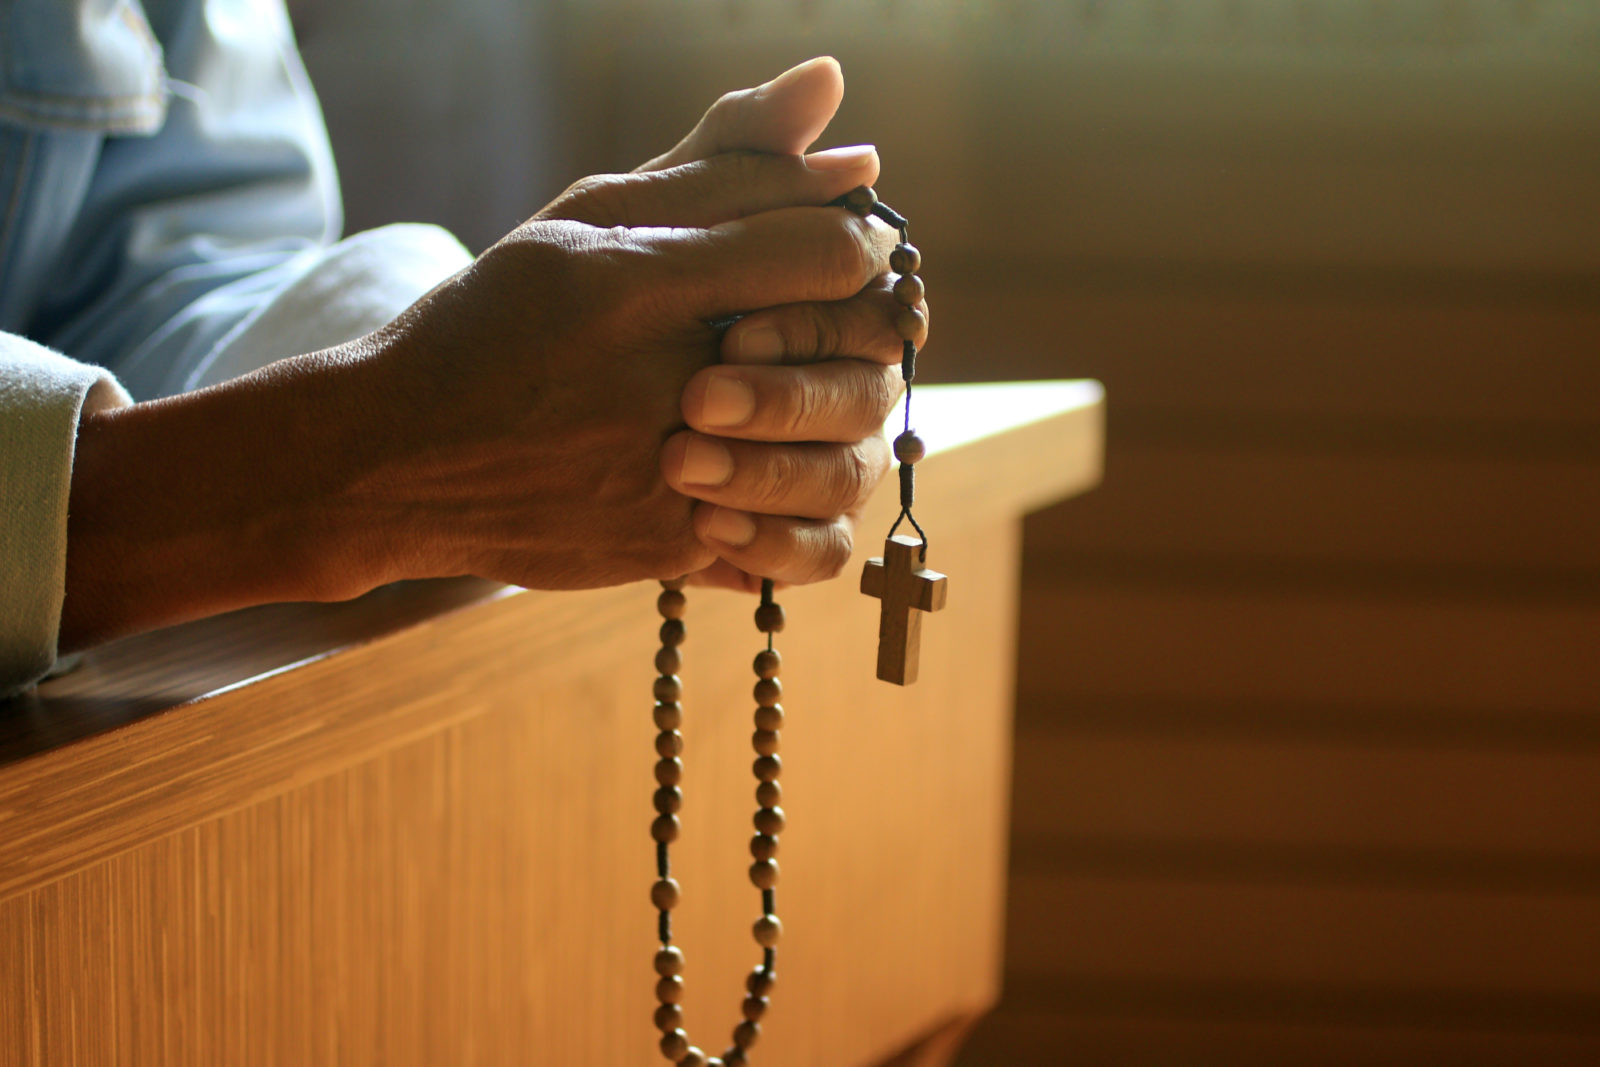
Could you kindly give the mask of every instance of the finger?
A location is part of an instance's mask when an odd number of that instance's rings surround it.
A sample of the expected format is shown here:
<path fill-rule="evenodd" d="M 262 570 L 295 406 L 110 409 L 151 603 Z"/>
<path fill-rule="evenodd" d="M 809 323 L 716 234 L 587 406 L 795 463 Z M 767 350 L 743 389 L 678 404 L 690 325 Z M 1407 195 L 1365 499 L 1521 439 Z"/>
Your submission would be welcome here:
<path fill-rule="evenodd" d="M 881 431 L 890 412 L 905 388 L 898 367 L 857 359 L 835 359 L 801 366 L 711 366 L 693 376 L 683 394 L 682 409 L 685 420 L 692 429 L 716 436 L 755 441 L 854 443 Z"/>
<path fill-rule="evenodd" d="M 696 534 L 727 563 L 748 575 L 759 575 L 782 583 L 805 584 L 836 578 L 849 563 L 853 549 L 854 521 L 848 516 L 819 521 L 755 514 L 703 503 L 696 508 L 693 520 Z"/>
<path fill-rule="evenodd" d="M 661 450 L 661 471 L 668 485 L 683 495 L 735 509 L 769 515 L 828 520 L 861 507 L 889 469 L 890 449 L 881 433 L 851 444 L 817 443 L 785 444 L 759 443 L 686 432 L 671 436 Z"/>
<path fill-rule="evenodd" d="M 688 163 L 670 169 L 636 174 L 591 176 L 578 181 L 535 217 L 546 219 L 566 219 L 598 226 L 709 227 L 760 213 L 793 206 L 822 206 L 856 187 L 877 181 L 879 160 L 874 146 L 865 145 L 839 151 L 831 160 L 838 165 L 822 169 L 810 167 L 800 157 L 734 152 Z"/>
<path fill-rule="evenodd" d="M 818 138 L 836 113 L 844 93 L 843 75 L 838 62 L 831 57 L 819 57 L 796 66 L 761 86 L 730 92 L 714 103 L 692 131 L 676 147 L 637 169 L 642 172 L 666 168 L 736 150 L 795 155 L 802 153 Z"/>
<path fill-rule="evenodd" d="M 862 218 L 840 208 L 784 208 L 702 229 L 643 229 L 629 231 L 630 239 L 656 252 L 660 289 L 684 310 L 707 322 L 759 308 L 791 303 L 840 300 L 853 296 L 885 271 L 898 234 L 876 218 Z"/>
<path fill-rule="evenodd" d="M 904 346 L 895 325 L 902 308 L 892 294 L 893 275 L 877 279 L 859 294 L 845 301 L 793 304 L 751 312 L 725 331 L 720 349 L 724 362 L 748 364 L 801 363 L 844 356 L 890 364 L 901 361 Z M 924 300 L 917 305 L 927 322 L 928 307 Z"/>
<path fill-rule="evenodd" d="M 763 580 L 761 576 L 748 573 L 724 559 L 717 558 L 708 566 L 688 576 L 689 585 L 713 588 L 728 589 L 740 592 L 759 593 Z M 779 583 L 780 587 L 787 583 Z"/>

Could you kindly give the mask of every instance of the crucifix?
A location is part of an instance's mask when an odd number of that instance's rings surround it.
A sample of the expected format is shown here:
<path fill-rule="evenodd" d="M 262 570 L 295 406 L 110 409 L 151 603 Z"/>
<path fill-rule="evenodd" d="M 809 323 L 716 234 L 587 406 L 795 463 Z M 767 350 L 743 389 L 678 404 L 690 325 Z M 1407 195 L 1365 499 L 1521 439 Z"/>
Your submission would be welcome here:
<path fill-rule="evenodd" d="M 924 546 L 922 540 L 904 535 L 892 535 L 886 540 L 884 557 L 870 559 L 862 572 L 861 592 L 881 600 L 877 673 L 879 679 L 901 685 L 908 685 L 916 681 L 918 673 L 921 613 L 941 610 L 946 606 L 947 576 L 922 566 L 921 555 Z"/>

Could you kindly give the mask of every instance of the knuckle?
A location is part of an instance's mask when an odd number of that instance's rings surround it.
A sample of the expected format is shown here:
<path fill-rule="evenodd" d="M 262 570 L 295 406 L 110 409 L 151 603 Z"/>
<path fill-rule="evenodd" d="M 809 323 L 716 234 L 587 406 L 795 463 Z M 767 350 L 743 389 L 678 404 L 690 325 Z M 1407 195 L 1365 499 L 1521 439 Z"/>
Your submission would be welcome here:
<path fill-rule="evenodd" d="M 767 450 L 769 456 L 751 492 L 758 505 L 757 510 L 770 514 L 780 510 L 787 500 L 792 487 L 803 482 L 807 475 L 805 459 L 796 448 L 779 447 Z"/>
<path fill-rule="evenodd" d="M 785 402 L 778 416 L 780 435 L 789 440 L 803 440 L 826 402 L 814 374 L 802 372 L 793 376 L 789 389 L 785 390 Z"/>
<path fill-rule="evenodd" d="M 565 213 L 599 224 L 616 225 L 628 225 L 626 198 L 623 192 L 627 180 L 624 175 L 600 174 L 583 177 L 569 186 L 561 198 Z"/>
<path fill-rule="evenodd" d="M 825 304 L 806 304 L 805 329 L 810 333 L 811 349 L 817 356 L 842 355 L 844 342 L 843 333 L 831 308 Z"/>
<path fill-rule="evenodd" d="M 863 288 L 874 276 L 874 252 L 868 232 L 856 217 L 846 214 L 834 232 L 835 238 L 827 244 L 826 260 L 823 268 L 827 276 L 837 282 L 841 293 L 852 294 Z"/>
<path fill-rule="evenodd" d="M 883 423 L 899 398 L 902 386 L 896 367 L 874 364 L 864 368 L 867 372 L 858 377 L 861 394 L 861 408 L 868 424 L 863 428 L 870 432 L 880 431 Z"/>
<path fill-rule="evenodd" d="M 875 457 L 869 454 L 867 449 L 857 445 L 839 449 L 832 505 L 838 514 L 851 511 L 867 498 L 878 483 L 883 474 Z"/>
<path fill-rule="evenodd" d="M 827 581 L 835 579 L 844 573 L 853 553 L 853 539 L 847 529 L 837 523 L 828 527 L 822 532 L 818 548 L 813 557 L 812 581 Z"/>

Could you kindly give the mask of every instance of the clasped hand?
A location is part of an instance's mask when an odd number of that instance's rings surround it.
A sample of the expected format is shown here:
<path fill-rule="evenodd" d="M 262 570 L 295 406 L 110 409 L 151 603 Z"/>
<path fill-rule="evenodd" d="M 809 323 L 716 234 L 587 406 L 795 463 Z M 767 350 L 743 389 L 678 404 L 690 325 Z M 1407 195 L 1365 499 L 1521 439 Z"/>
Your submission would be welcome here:
<path fill-rule="evenodd" d="M 399 579 L 472 574 L 535 588 L 580 588 L 691 574 L 697 582 L 750 588 L 756 575 L 800 583 L 836 575 L 849 557 L 855 516 L 890 464 L 881 424 L 901 392 L 887 264 L 893 232 L 826 203 L 878 175 L 871 148 L 802 154 L 832 118 L 843 92 L 837 64 L 816 59 L 761 87 L 725 96 L 676 148 L 632 174 L 585 179 L 377 333 L 322 351 L 295 356 L 207 389 L 84 416 L 73 463 L 60 649 L 276 600 L 342 600 Z"/>
<path fill-rule="evenodd" d="M 762 576 L 800 584 L 836 575 L 848 560 L 855 518 L 891 463 L 882 423 L 903 390 L 887 259 L 897 235 L 882 224 L 824 204 L 877 176 L 877 155 L 870 147 L 819 154 L 724 149 L 729 143 L 770 144 L 786 86 L 726 96 L 678 148 L 636 173 L 583 179 L 393 324 L 380 357 L 418 424 L 405 453 L 391 455 L 393 504 L 408 500 L 411 523 L 430 546 L 409 556 L 426 572 L 475 574 L 543 588 L 576 588 L 687 574 L 704 583 L 748 587 Z M 826 63 L 798 69 L 800 82 L 838 76 Z"/>

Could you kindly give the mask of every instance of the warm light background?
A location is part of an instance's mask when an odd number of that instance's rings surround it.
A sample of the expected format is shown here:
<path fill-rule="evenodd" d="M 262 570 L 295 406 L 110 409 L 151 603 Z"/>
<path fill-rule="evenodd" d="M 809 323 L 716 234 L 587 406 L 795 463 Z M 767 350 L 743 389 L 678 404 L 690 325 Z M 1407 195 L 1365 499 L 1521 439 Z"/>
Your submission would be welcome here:
<path fill-rule="evenodd" d="M 823 52 L 843 60 L 850 89 L 831 143 L 877 142 L 886 162 L 881 193 L 913 220 L 936 316 L 924 373 L 937 380 L 1094 376 L 1107 383 L 1111 415 L 1105 488 L 1028 524 L 1006 1003 L 974 1039 L 963 1063 L 1578 1063 L 1600 1056 L 1600 4 L 1546 0 L 590 0 L 586 2 L 308 0 L 293 6 L 343 167 L 351 229 L 402 218 L 442 221 L 479 249 L 583 173 L 625 169 L 667 147 L 715 96 Z"/>

